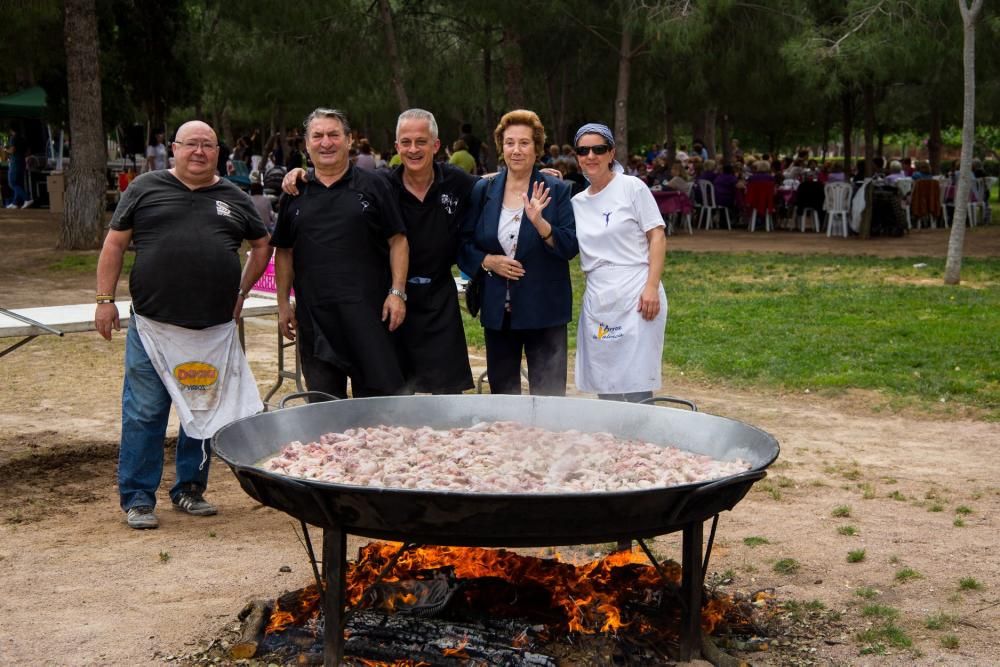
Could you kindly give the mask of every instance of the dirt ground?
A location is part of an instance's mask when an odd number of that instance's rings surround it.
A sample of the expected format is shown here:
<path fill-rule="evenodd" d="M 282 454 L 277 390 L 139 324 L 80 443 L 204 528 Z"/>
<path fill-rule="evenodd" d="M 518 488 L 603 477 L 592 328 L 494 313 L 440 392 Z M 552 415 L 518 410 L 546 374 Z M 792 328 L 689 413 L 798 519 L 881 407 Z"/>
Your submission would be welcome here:
<path fill-rule="evenodd" d="M 702 410 L 749 422 L 775 434 L 783 450 L 771 473 L 732 512 L 722 515 L 710 569 L 732 590 L 751 591 L 773 586 L 780 601 L 819 602 L 766 652 L 740 654 L 754 664 L 893 665 L 916 664 L 991 665 L 1000 663 L 1000 544 L 997 521 L 1000 499 L 996 462 L 1000 424 L 888 412 L 877 395 L 855 392 L 837 397 L 735 390 L 723 385 L 696 384 L 668 370 L 664 392 L 693 399 Z M 195 518 L 172 511 L 161 492 L 159 531 L 129 531 L 117 503 L 115 477 L 124 334 L 107 343 L 92 333 L 41 337 L 0 360 L 0 614 L 0 665 L 161 665 L 200 650 L 236 623 L 235 615 L 249 598 L 270 598 L 310 582 L 308 562 L 290 517 L 253 503 L 221 461 L 213 464 L 208 497 L 222 508 L 217 517 Z M 5 244 L 0 305 L 9 308 L 89 302 L 94 291 L 91 271 L 54 270 L 57 221 L 45 211 L 0 211 Z M 946 230 L 916 232 L 904 238 L 864 241 L 795 233 L 702 232 L 670 238 L 670 248 L 691 250 L 862 253 L 884 256 L 942 256 L 948 243 Z M 274 320 L 263 318 L 247 321 L 248 354 L 262 390 L 274 382 L 277 356 Z M 861 612 L 873 602 L 898 610 L 894 624 L 913 642 L 909 649 L 882 639 L 884 655 L 864 655 L 857 633 L 886 624 Z M 1000 256 L 1000 227 L 969 231 L 966 255 Z M 679 559 L 679 535 L 657 539 L 656 551 Z M 779 574 L 773 566 L 784 559 L 795 559 L 797 571 Z M 162 488 L 168 488 L 174 475 L 168 462 Z M 864 559 L 848 563 L 848 552 L 862 550 Z M 563 553 L 584 559 L 585 549 L 564 549 Z M 869 587 L 870 601 L 855 593 Z"/>

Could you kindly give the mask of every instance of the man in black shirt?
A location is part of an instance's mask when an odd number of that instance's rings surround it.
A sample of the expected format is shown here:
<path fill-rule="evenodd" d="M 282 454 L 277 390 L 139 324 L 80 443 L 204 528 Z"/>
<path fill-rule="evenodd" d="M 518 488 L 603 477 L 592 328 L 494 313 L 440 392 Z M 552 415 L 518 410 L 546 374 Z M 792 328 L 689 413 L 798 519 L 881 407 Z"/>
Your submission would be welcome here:
<path fill-rule="evenodd" d="M 133 243 L 137 257 L 129 278 L 133 318 L 127 334 L 118 483 L 121 507 L 126 511 L 130 528 L 156 528 L 159 524 L 153 511 L 163 466 L 163 442 L 171 405 L 176 396 L 171 373 L 158 364 L 165 347 L 179 347 L 182 360 L 199 359 L 202 351 L 181 343 L 193 332 L 211 335 L 218 328 L 221 340 L 236 333 L 233 321 L 240 316 L 243 300 L 266 267 L 270 256 L 266 230 L 249 197 L 216 173 L 218 141 L 210 125 L 193 120 L 179 127 L 174 145 L 175 168 L 144 173 L 130 184 L 115 212 L 98 261 L 95 328 L 106 339 L 111 340 L 112 330 L 120 330 L 115 294 L 126 250 Z M 216 514 L 216 508 L 203 499 L 208 477 L 207 434 L 191 438 L 181 426 L 176 447 L 176 482 L 169 494 L 175 508 L 197 516 Z M 196 369 L 191 361 L 174 368 L 192 366 L 192 374 L 176 380 L 194 387 L 201 398 L 212 390 L 223 405 L 240 389 L 239 381 L 227 373 L 227 368 L 236 369 L 238 364 L 210 366 L 199 362 Z M 251 244 L 250 258 L 242 275 L 238 250 L 245 239 Z M 178 403 L 182 424 L 189 424 Z"/>
<path fill-rule="evenodd" d="M 279 308 L 279 328 L 289 340 L 299 336 L 299 353 L 308 389 L 345 397 L 348 376 L 354 397 L 399 394 L 406 388 L 390 332 L 397 330 L 406 317 L 408 244 L 398 206 L 386 181 L 375 173 L 355 168 L 348 160 L 352 137 L 348 120 L 342 112 L 323 108 L 313 111 L 305 122 L 307 150 L 315 167 L 297 196 L 283 195 L 279 203 L 278 219 L 271 243 L 276 247 L 275 270 Z M 293 310 L 289 298 L 294 283 L 296 304 Z"/>
<path fill-rule="evenodd" d="M 406 380 L 406 391 L 440 394 L 460 393 L 474 386 L 468 357 L 466 341 L 451 268 L 457 257 L 458 233 L 473 185 L 479 179 L 451 165 L 433 161 L 441 145 L 436 120 L 430 112 L 420 109 L 409 109 L 400 115 L 397 122 L 395 145 L 402 163 L 390 172 L 380 171 L 389 183 L 404 220 L 409 248 L 409 266 L 406 287 L 408 297 L 406 318 L 395 334 L 399 361 Z M 286 192 L 297 192 L 296 182 L 305 172 L 293 171 L 286 176 L 284 184 Z"/>

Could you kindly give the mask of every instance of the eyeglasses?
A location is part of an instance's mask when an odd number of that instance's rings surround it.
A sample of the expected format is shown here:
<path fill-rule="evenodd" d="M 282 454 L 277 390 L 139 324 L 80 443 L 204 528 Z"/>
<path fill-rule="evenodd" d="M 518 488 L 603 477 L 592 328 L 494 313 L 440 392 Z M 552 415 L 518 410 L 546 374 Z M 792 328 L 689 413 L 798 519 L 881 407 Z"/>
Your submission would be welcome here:
<path fill-rule="evenodd" d="M 602 145 L 586 146 L 576 146 L 575 151 L 576 155 L 582 157 L 587 156 L 591 151 L 596 155 L 605 155 L 612 147 L 607 144 L 600 144 Z"/>
<path fill-rule="evenodd" d="M 200 149 L 205 152 L 209 152 L 218 149 L 219 145 L 215 143 L 187 141 L 188 142 L 174 142 L 178 145 L 189 151 L 195 151 Z"/>

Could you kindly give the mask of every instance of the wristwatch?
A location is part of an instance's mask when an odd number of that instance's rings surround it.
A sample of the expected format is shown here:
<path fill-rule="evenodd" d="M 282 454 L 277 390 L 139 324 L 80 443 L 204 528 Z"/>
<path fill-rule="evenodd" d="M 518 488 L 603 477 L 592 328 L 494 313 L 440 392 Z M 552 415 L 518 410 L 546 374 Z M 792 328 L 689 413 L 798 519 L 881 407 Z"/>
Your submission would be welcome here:
<path fill-rule="evenodd" d="M 399 297 L 404 303 L 407 301 L 407 297 L 406 293 L 398 289 L 391 287 L 388 292 L 389 295 L 393 295 Z"/>

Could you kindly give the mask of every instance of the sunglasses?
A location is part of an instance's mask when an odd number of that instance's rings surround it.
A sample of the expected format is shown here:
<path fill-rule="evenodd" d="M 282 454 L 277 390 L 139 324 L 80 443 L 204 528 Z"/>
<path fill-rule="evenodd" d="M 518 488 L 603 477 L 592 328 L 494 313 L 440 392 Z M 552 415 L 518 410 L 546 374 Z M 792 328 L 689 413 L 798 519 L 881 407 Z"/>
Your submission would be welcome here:
<path fill-rule="evenodd" d="M 591 151 L 596 155 L 603 155 L 610 151 L 612 147 L 606 144 L 600 144 L 602 145 L 586 146 L 576 146 L 575 151 L 576 155 L 583 157 L 588 155 Z"/>

